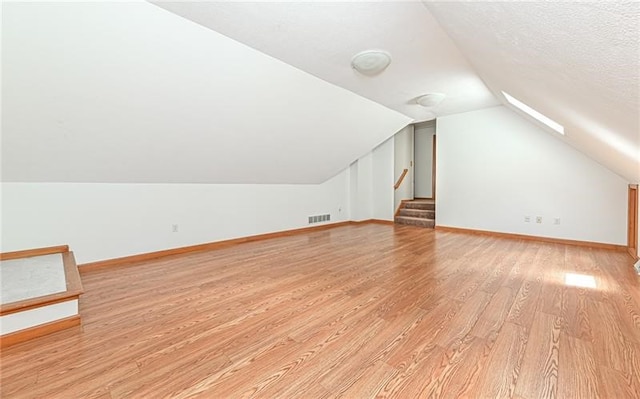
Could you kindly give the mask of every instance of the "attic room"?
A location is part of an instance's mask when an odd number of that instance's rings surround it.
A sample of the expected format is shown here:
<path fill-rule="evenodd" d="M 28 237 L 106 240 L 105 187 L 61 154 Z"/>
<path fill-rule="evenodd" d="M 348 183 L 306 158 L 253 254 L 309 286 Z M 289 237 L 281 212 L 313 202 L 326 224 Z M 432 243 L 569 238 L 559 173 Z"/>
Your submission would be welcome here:
<path fill-rule="evenodd" d="M 640 168 L 640 2 L 631 1 L 591 2 L 434 2 L 426 1 L 280 2 L 138 1 L 1 2 L 1 85 L 0 396 L 10 398 L 228 398 L 431 397 L 464 398 L 636 398 L 640 396 L 640 273 L 638 223 Z"/>

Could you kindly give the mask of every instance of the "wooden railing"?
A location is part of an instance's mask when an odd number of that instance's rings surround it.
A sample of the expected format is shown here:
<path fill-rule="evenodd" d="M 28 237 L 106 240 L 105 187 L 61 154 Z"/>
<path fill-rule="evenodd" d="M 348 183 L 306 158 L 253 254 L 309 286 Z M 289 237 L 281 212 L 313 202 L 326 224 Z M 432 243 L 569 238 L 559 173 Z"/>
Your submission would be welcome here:
<path fill-rule="evenodd" d="M 404 179 L 408 172 L 408 169 L 405 168 L 397 181 L 394 186 L 394 190 L 397 190 L 401 185 Z"/>

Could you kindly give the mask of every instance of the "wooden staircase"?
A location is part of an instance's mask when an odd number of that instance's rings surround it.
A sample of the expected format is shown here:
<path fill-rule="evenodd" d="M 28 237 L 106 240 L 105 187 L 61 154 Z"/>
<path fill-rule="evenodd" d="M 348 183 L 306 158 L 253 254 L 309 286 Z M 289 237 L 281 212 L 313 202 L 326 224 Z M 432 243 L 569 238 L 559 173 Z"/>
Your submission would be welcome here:
<path fill-rule="evenodd" d="M 428 228 L 434 228 L 435 224 L 435 200 L 429 200 L 421 199 L 419 200 L 403 201 L 395 217 L 395 223 L 399 224 L 410 225 Z"/>

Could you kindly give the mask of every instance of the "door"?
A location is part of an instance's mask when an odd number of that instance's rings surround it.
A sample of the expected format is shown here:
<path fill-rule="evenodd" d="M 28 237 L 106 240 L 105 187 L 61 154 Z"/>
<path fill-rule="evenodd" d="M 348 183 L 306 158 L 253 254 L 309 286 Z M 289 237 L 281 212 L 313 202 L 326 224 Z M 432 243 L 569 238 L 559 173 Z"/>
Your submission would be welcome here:
<path fill-rule="evenodd" d="M 633 185 L 629 185 L 628 198 L 628 248 L 629 252 L 634 258 L 638 258 L 638 184 Z"/>

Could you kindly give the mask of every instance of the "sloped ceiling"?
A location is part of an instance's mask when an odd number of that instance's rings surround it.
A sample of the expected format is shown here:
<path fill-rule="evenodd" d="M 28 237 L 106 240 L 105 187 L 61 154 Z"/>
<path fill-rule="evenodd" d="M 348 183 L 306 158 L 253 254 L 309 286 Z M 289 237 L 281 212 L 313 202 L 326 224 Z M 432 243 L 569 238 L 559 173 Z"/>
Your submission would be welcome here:
<path fill-rule="evenodd" d="M 310 183 L 324 181 L 409 123 L 505 103 L 500 91 L 507 92 L 564 125 L 567 133 L 562 139 L 630 181 L 640 181 L 640 30 L 639 2 L 308 2 L 184 2 L 68 3 L 3 3 L 2 48 L 2 180 L 9 181 L 180 182 L 239 183 Z M 390 51 L 394 61 L 384 73 L 375 77 L 360 76 L 348 66 L 353 54 L 372 47 Z M 429 110 L 416 105 L 415 97 L 432 91 L 448 94 L 443 104 Z"/>
<path fill-rule="evenodd" d="M 235 39 L 297 67 L 420 121 L 506 102 L 500 91 L 505 91 L 564 125 L 568 134 L 562 139 L 630 181 L 640 181 L 639 79 L 640 63 L 639 2 L 421 2 L 414 1 L 352 2 L 221 2 L 191 1 L 173 2 L 157 1 L 157 5 Z M 355 53 L 369 48 L 381 48 L 390 52 L 394 59 L 390 67 L 382 74 L 373 78 L 362 76 L 345 67 Z M 412 101 L 416 96 L 431 91 L 447 93 L 447 99 L 436 109 L 423 109 Z"/>
<path fill-rule="evenodd" d="M 264 2 L 158 1 L 154 4 L 221 33 L 321 78 L 404 114 L 418 121 L 432 120 L 434 117 L 473 110 L 499 104 L 458 49 L 423 4 L 418 1 L 294 2 Z M 372 77 L 361 75 L 349 67 L 353 55 L 368 49 L 381 49 L 389 52 L 394 60 L 382 74 Z M 415 101 L 416 97 L 429 92 L 442 92 L 448 96 L 438 107 L 428 109 L 420 106 Z"/>
<path fill-rule="evenodd" d="M 145 2 L 2 3 L 2 180 L 30 182 L 243 183 L 320 183 L 331 177 L 410 122 L 411 118 L 329 83 L 206 28 Z"/>
<path fill-rule="evenodd" d="M 565 141 L 632 182 L 640 182 L 640 2 L 634 1 L 603 2 L 471 2 L 425 3 L 429 9 L 467 57 L 491 90 L 504 102 L 501 91 L 508 93 L 563 125 L 566 131 Z"/>

